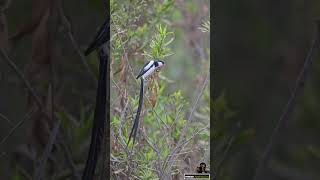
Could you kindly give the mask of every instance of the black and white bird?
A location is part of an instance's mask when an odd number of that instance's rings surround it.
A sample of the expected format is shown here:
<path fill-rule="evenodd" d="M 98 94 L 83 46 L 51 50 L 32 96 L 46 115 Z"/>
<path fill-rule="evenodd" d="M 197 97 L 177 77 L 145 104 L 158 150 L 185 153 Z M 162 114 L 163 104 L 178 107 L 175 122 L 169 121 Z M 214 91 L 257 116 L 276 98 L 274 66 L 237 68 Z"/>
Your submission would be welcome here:
<path fill-rule="evenodd" d="M 99 65 L 99 71 L 98 84 L 96 98 L 96 105 L 95 107 L 93 125 L 91 135 L 91 140 L 87 159 L 84 171 L 83 170 L 82 180 L 92 180 L 93 178 L 96 167 L 104 136 L 105 136 L 106 116 L 109 118 L 109 111 L 106 112 L 109 100 L 109 90 L 107 87 L 109 84 L 109 73 L 110 71 L 108 67 L 109 58 L 108 43 L 110 36 L 110 32 L 109 23 L 110 17 L 106 15 L 106 18 L 103 24 L 86 50 L 84 55 L 88 55 L 94 51 L 96 51 L 100 62 Z"/>
<path fill-rule="evenodd" d="M 109 26 L 109 22 L 110 18 L 111 17 L 107 16 L 103 24 L 99 29 L 91 43 L 90 43 L 88 47 L 84 53 L 86 56 L 90 54 L 92 51 L 97 50 L 100 48 L 104 48 L 106 44 L 110 39 L 110 35 L 109 33 L 110 31 Z M 103 53 L 107 53 L 109 52 L 105 52 Z M 105 49 L 102 50 L 106 51 Z"/>
<path fill-rule="evenodd" d="M 160 61 L 152 60 L 150 61 L 143 66 L 143 67 L 136 78 L 137 79 L 141 77 L 145 80 L 156 71 L 158 72 L 162 66 L 163 67 L 165 65 L 164 61 Z"/>
<path fill-rule="evenodd" d="M 137 132 L 139 124 L 139 119 L 142 108 L 144 91 L 144 82 L 148 80 L 148 78 L 152 76 L 155 72 L 159 72 L 161 68 L 166 64 L 162 61 L 161 61 L 152 60 L 145 64 L 136 78 L 141 80 L 140 89 L 139 102 L 137 111 L 133 126 L 130 133 L 127 145 L 130 143 L 131 137 L 133 140 L 133 144 L 135 143 L 135 139 L 137 135 Z"/>

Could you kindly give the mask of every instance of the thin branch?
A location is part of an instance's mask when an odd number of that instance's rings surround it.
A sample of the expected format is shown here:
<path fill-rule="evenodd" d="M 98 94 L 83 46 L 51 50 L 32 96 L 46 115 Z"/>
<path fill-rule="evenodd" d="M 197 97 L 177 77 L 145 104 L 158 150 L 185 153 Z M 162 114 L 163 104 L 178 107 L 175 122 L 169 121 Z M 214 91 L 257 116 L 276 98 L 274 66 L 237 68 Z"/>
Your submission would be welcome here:
<path fill-rule="evenodd" d="M 73 161 L 72 157 L 72 153 L 70 152 L 69 148 L 65 142 L 66 141 L 62 141 L 62 147 L 65 153 L 65 155 L 67 162 L 70 167 L 72 174 L 77 180 L 80 179 L 80 176 L 77 171 L 76 166 Z"/>
<path fill-rule="evenodd" d="M 29 82 L 24 76 L 23 74 L 15 64 L 9 57 L 4 49 L 0 48 L 0 53 L 2 57 L 2 58 L 16 73 L 20 79 L 24 84 L 26 88 L 27 88 L 31 95 L 35 100 L 39 108 L 40 108 L 44 107 L 40 99 L 37 95 L 35 91 L 31 86 Z"/>
<path fill-rule="evenodd" d="M 211 125 L 207 125 L 207 126 L 199 130 L 193 134 L 192 135 L 191 137 L 183 142 L 178 146 L 177 145 L 176 149 L 181 149 L 188 144 L 188 142 L 192 141 L 191 140 L 195 138 L 195 136 L 199 134 L 203 131 L 209 128 L 210 126 Z M 168 156 L 174 156 L 175 154 L 179 154 L 178 151 L 177 153 L 173 153 Z"/>
<path fill-rule="evenodd" d="M 13 124 L 11 120 L 10 120 L 4 115 L 0 113 L 0 118 L 4 119 L 5 120 L 11 125 Z"/>
<path fill-rule="evenodd" d="M 32 180 L 32 178 L 30 174 L 23 168 L 18 165 L 17 166 L 18 173 L 19 171 L 24 177 L 25 178 L 28 180 Z"/>
<path fill-rule="evenodd" d="M 56 120 L 53 129 L 50 135 L 50 138 L 48 144 L 47 144 L 45 149 L 40 160 L 40 164 L 39 165 L 37 169 L 36 167 L 35 174 L 35 180 L 41 180 L 44 172 L 44 168 L 49 157 L 51 151 L 56 139 L 57 135 L 59 131 L 60 121 Z"/>
<path fill-rule="evenodd" d="M 54 145 L 57 139 L 60 127 L 60 121 L 56 118 L 55 117 L 55 110 L 54 106 L 55 102 L 55 96 L 54 65 L 54 60 L 53 56 L 56 36 L 57 36 L 57 31 L 58 15 L 56 11 L 57 7 L 56 5 L 58 5 L 56 1 L 54 1 L 48 6 L 49 12 L 50 10 L 48 20 L 49 24 L 47 24 L 46 30 L 49 37 L 48 39 L 52 41 L 53 42 L 49 42 L 49 46 L 47 48 L 49 49 L 50 61 L 50 74 L 49 78 L 50 84 L 48 88 L 48 90 L 50 90 L 48 94 L 48 99 L 50 99 L 49 104 L 50 111 L 48 113 L 49 118 L 54 124 L 51 132 L 49 136 L 49 139 L 41 156 L 39 166 L 35 168 L 35 172 L 34 177 L 35 180 L 39 180 L 43 179 L 43 175 L 45 171 L 46 164 L 52 151 Z"/>
<path fill-rule="evenodd" d="M 121 135 L 123 134 L 122 129 L 123 123 L 124 125 L 124 118 L 128 107 L 130 107 L 129 104 L 129 99 L 127 99 L 127 101 L 123 110 L 121 113 L 120 119 L 120 123 L 121 125 L 119 129 L 118 130 L 119 137 L 122 143 L 119 144 L 121 145 L 123 150 L 125 150 L 128 155 L 130 153 L 128 147 L 126 145 L 125 138 Z"/>
<path fill-rule="evenodd" d="M 185 142 L 183 144 L 182 141 L 186 133 L 189 126 L 188 125 L 192 120 L 192 116 L 202 95 L 207 84 L 210 76 L 210 72 L 208 72 L 206 78 L 198 95 L 194 103 L 188 118 L 186 123 L 180 135 L 179 140 L 176 147 L 175 148 L 168 156 L 167 160 L 163 167 L 165 168 L 168 162 L 169 163 L 170 163 L 167 168 L 167 169 L 171 169 L 172 165 L 173 165 L 173 161 L 170 160 L 174 157 L 173 154 L 178 153 L 182 148 Z M 161 175 L 164 176 L 164 175 L 165 174 Z"/>
<path fill-rule="evenodd" d="M 39 164 L 38 168 L 35 169 L 35 180 L 41 180 L 43 176 L 44 170 L 45 172 L 44 168 L 51 152 L 56 140 L 59 130 L 60 125 L 60 121 L 58 120 L 56 120 L 52 131 L 50 134 L 50 138 L 48 143 L 47 144 L 40 160 L 40 164 Z M 51 84 L 48 89 L 51 89 L 50 93 L 47 95 L 51 97 L 50 107 L 51 112 L 50 113 L 51 119 L 53 122 L 55 118 L 54 107 L 54 71 L 53 62 L 51 62 L 50 85 Z"/>
<path fill-rule="evenodd" d="M 320 44 L 320 39 L 319 41 L 320 35 L 320 20 L 317 20 L 316 23 L 316 34 L 315 34 L 312 46 L 309 52 L 302 68 L 297 78 L 294 89 L 292 90 L 291 95 L 278 121 L 269 139 L 269 141 L 260 160 L 256 169 L 255 174 L 253 180 L 258 180 L 267 161 L 269 160 L 271 153 L 272 148 L 275 142 L 280 131 L 280 129 L 283 129 L 285 124 L 289 120 L 289 116 L 292 112 L 293 111 L 296 104 L 296 100 L 299 94 L 301 94 L 303 88 L 312 63 L 314 58 L 315 58 L 316 52 L 319 48 Z"/>
<path fill-rule="evenodd" d="M 158 175 L 159 179 L 161 177 L 162 171 L 161 165 L 161 161 L 160 157 L 161 157 L 160 151 L 158 146 L 152 142 L 150 140 L 146 134 L 146 133 L 147 132 L 143 131 L 144 138 L 146 139 L 148 145 L 156 152 L 157 156 L 157 161 L 159 162 L 156 162 L 157 169 L 156 171 Z"/>
<path fill-rule="evenodd" d="M 53 114 L 49 115 L 49 114 L 46 110 L 44 105 L 42 103 L 40 99 L 40 96 L 37 95 L 34 89 L 31 85 L 29 81 L 25 78 L 22 72 L 17 66 L 9 57 L 4 49 L 0 48 L 0 53 L 3 58 L 2 59 L 12 68 L 23 83 L 25 87 L 26 87 L 28 91 L 35 100 L 38 107 L 41 111 L 42 112 L 45 114 L 46 118 L 50 119 L 52 115 Z M 54 116 L 57 120 L 58 119 L 56 114 L 54 114 Z"/>
<path fill-rule="evenodd" d="M 0 145 L 1 146 L 5 143 L 10 136 L 21 126 L 24 122 L 25 121 L 29 119 L 34 111 L 35 111 L 35 108 L 32 108 L 24 117 L 24 118 L 15 125 L 5 137 L 1 140 Z"/>
<path fill-rule="evenodd" d="M 224 162 L 227 156 L 230 151 L 230 150 L 235 138 L 235 136 L 232 136 L 228 142 L 227 147 L 224 152 L 222 158 L 219 162 L 216 168 L 215 177 L 218 177 L 218 173 L 220 172 L 220 167 L 221 169 L 222 165 Z M 213 175 L 213 172 L 212 173 Z"/>
<path fill-rule="evenodd" d="M 29 82 L 24 76 L 17 66 L 15 64 L 9 57 L 5 51 L 1 47 L 0 50 L 1 55 L 7 64 L 13 69 L 24 84 L 27 89 L 31 95 L 35 100 L 38 107 L 45 115 L 48 119 L 52 119 L 53 117 L 57 118 L 53 111 L 53 100 L 52 103 L 52 110 L 51 114 L 48 113 L 42 103 L 39 97 L 35 92 L 35 91 L 31 86 Z M 40 165 L 38 169 L 36 169 L 35 174 L 36 179 L 40 179 L 42 177 L 43 167 L 48 158 L 49 154 L 51 150 L 57 134 L 59 129 L 60 122 L 57 120 L 54 127 L 51 135 L 50 136 L 50 140 L 46 147 L 45 151 L 40 162 Z M 2 141 L 0 144 L 1 146 L 6 140 L 6 139 L 10 137 L 13 133 L 27 118 L 22 121 L 19 122 L 10 132 Z"/>
<path fill-rule="evenodd" d="M 71 26 L 70 22 L 68 20 L 65 15 L 60 1 L 58 1 L 59 3 L 59 8 L 58 6 L 59 12 L 59 14 L 61 18 L 62 22 L 62 23 L 67 31 L 68 36 L 71 42 L 73 47 L 76 51 L 80 57 L 80 59 L 82 63 L 86 69 L 87 71 L 90 75 L 95 84 L 97 84 L 97 78 L 89 66 L 85 57 L 83 53 L 79 47 L 80 47 L 76 41 L 72 33 Z"/>

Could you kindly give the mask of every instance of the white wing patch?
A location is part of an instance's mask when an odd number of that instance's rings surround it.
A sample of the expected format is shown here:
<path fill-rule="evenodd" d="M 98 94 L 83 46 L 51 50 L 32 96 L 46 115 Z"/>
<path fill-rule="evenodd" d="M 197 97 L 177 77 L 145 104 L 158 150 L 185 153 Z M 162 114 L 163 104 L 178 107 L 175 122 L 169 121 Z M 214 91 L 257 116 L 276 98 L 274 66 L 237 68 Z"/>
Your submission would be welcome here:
<path fill-rule="evenodd" d="M 145 71 L 147 69 L 150 68 L 150 65 L 151 67 L 154 63 L 153 59 L 152 61 L 149 62 L 144 68 Z"/>

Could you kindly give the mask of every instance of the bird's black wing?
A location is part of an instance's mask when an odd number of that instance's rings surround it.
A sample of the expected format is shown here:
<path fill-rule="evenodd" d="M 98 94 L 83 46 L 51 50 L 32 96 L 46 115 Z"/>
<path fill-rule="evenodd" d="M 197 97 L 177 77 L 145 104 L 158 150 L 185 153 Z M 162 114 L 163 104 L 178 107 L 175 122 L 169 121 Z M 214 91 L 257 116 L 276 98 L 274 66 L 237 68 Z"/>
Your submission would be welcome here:
<path fill-rule="evenodd" d="M 137 77 L 135 78 L 138 79 L 139 78 L 153 66 L 152 64 L 148 69 L 145 69 L 145 68 L 150 62 L 150 61 L 146 63 L 140 71 Z"/>
<path fill-rule="evenodd" d="M 106 18 L 106 19 L 103 24 L 100 28 L 91 44 L 88 47 L 84 53 L 86 56 L 98 48 L 99 48 L 110 39 L 109 28 L 109 21 L 110 19 L 108 15 Z"/>
<path fill-rule="evenodd" d="M 140 92 L 139 103 L 136 115 L 133 126 L 130 133 L 129 138 L 127 145 L 130 143 L 131 138 L 133 138 L 133 145 L 135 142 L 135 140 L 139 124 L 139 119 L 142 108 L 143 103 L 144 87 L 144 81 L 141 77 Z"/>

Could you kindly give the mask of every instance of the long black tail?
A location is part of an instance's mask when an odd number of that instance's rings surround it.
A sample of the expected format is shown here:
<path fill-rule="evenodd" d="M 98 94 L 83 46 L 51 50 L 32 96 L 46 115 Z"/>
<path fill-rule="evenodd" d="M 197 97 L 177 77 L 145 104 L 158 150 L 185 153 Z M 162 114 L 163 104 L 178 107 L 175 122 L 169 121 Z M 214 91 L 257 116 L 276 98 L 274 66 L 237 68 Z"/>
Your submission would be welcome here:
<path fill-rule="evenodd" d="M 132 129 L 130 133 L 129 138 L 127 145 L 128 145 L 131 139 L 132 137 L 133 139 L 133 145 L 135 142 L 135 140 L 139 124 L 139 119 L 142 108 L 143 101 L 144 95 L 143 97 L 144 93 L 144 81 L 142 77 L 139 79 L 141 80 L 140 87 L 140 92 L 139 103 L 136 115 Z"/>
<path fill-rule="evenodd" d="M 107 64 L 108 59 L 103 50 L 99 50 L 99 57 L 100 61 L 99 70 L 99 75 L 97 91 L 96 100 L 96 105 L 94 115 L 94 119 L 91 138 L 91 142 L 88 156 L 84 172 L 83 173 L 82 180 L 92 180 L 93 178 L 97 162 L 99 153 L 101 148 L 102 141 L 105 134 L 105 130 L 106 110 L 106 78 L 107 72 L 106 72 L 108 67 Z"/>
<path fill-rule="evenodd" d="M 109 15 L 107 15 L 103 24 L 99 29 L 96 35 L 91 43 L 85 51 L 84 53 L 86 56 L 95 50 L 97 50 L 99 48 L 108 41 L 110 40 L 110 31 L 109 26 L 110 19 Z"/>

